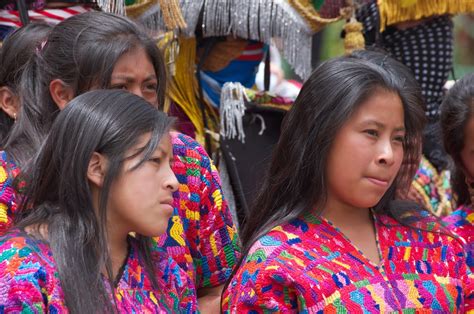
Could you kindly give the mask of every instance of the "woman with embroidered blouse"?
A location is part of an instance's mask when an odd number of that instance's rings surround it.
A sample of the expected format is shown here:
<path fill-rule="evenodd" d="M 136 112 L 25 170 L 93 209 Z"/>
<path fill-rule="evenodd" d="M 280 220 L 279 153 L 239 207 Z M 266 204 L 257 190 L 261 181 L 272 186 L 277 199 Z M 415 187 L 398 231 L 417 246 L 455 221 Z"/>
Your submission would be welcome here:
<path fill-rule="evenodd" d="M 450 230 L 461 237 L 465 244 L 468 264 L 474 273 L 474 172 L 474 74 L 470 73 L 465 76 L 455 83 L 448 93 L 441 106 L 441 112 L 440 117 L 443 134 L 444 147 L 454 161 L 456 168 L 453 173 L 452 180 L 452 184 L 455 196 L 457 210 L 443 220 L 447 223 Z"/>
<path fill-rule="evenodd" d="M 419 89 L 414 79 L 400 63 L 383 56 L 378 64 L 352 56 L 347 56 L 328 61 L 319 66 L 304 85 L 286 119 L 266 178 L 263 183 L 252 214 L 242 232 L 243 256 L 226 287 L 222 302 L 223 312 L 240 313 L 300 312 L 305 313 L 374 313 L 430 311 L 435 313 L 462 312 L 474 309 L 473 278 L 467 266 L 462 244 L 426 211 L 416 204 L 396 199 L 397 191 L 406 191 L 417 168 L 424 117 Z"/>
<path fill-rule="evenodd" d="M 44 144 L 26 172 L 27 190 L 13 227 L 0 237 L 0 312 L 92 313 L 119 312 L 195 312 L 197 307 L 194 284 L 186 273 L 156 242 L 153 238 L 166 232 L 173 209 L 172 193 L 177 190 L 178 182 L 170 166 L 172 151 L 169 131 L 172 120 L 154 108 L 142 98 L 124 91 L 97 90 L 78 96 L 58 115 Z"/>

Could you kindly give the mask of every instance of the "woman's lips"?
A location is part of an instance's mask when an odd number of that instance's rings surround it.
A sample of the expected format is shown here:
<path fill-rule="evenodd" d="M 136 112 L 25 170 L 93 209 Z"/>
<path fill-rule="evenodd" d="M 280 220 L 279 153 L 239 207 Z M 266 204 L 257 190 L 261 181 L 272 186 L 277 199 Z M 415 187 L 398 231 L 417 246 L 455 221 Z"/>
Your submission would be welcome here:
<path fill-rule="evenodd" d="M 381 187 L 388 187 L 389 181 L 390 180 L 379 178 L 371 177 L 367 177 L 368 180 L 374 184 Z"/>
<path fill-rule="evenodd" d="M 161 202 L 161 204 L 167 211 L 172 212 L 173 212 L 174 208 L 173 203 L 173 199 L 169 200 L 167 200 L 163 202 Z"/>

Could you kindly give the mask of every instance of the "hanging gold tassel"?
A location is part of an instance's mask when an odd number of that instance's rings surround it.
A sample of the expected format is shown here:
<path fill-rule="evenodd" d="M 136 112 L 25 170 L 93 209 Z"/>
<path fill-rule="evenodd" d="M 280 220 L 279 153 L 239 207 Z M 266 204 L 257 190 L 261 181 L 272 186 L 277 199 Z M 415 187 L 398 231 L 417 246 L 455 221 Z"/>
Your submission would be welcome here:
<path fill-rule="evenodd" d="M 381 31 L 385 30 L 386 26 L 392 25 L 397 23 L 409 21 L 414 21 L 437 15 L 466 13 L 470 12 L 474 12 L 474 0 L 402 0 L 378 0 L 378 4 L 380 13 L 380 21 Z"/>
<path fill-rule="evenodd" d="M 178 0 L 159 0 L 160 8 L 162 12 L 164 22 L 168 30 L 183 29 L 187 27 L 186 23 L 182 15 L 181 10 L 179 6 Z"/>
<path fill-rule="evenodd" d="M 135 19 L 138 18 L 148 10 L 154 5 L 158 3 L 161 11 L 166 28 L 169 30 L 185 29 L 187 26 L 186 22 L 183 17 L 178 1 L 179 0 L 138 0 L 132 5 L 126 6 L 125 10 L 127 16 Z"/>
<path fill-rule="evenodd" d="M 126 17 L 127 16 L 133 19 L 137 18 L 144 13 L 154 5 L 156 4 L 157 0 L 137 0 L 134 4 L 125 6 Z"/>
<path fill-rule="evenodd" d="M 200 144 L 204 145 L 205 137 L 205 133 L 203 119 L 199 103 L 196 95 L 198 95 L 198 85 L 195 72 L 196 46 L 196 39 L 193 37 L 189 38 L 181 37 L 177 38 L 179 47 L 177 56 L 172 54 L 176 52 L 173 41 L 175 40 L 173 32 L 169 32 L 161 39 L 158 45 L 163 51 L 167 62 L 174 71 L 174 75 L 170 75 L 168 90 L 168 96 L 176 105 L 180 107 L 193 124 L 196 134 L 196 139 Z M 210 130 L 216 132 L 217 127 L 212 121 L 218 121 L 216 113 L 206 104 L 205 114 Z M 169 103 L 165 108 L 166 112 L 169 108 Z"/>
<path fill-rule="evenodd" d="M 349 22 L 344 25 L 345 35 L 344 42 L 345 54 L 349 54 L 356 50 L 360 50 L 365 48 L 365 41 L 364 37 L 362 33 L 363 25 L 355 19 L 351 19 Z"/>
<path fill-rule="evenodd" d="M 347 20 L 347 21 L 343 28 L 345 32 L 344 43 L 345 53 L 350 54 L 356 50 L 361 50 L 365 49 L 365 41 L 364 37 L 362 33 L 363 27 L 362 23 L 358 22 L 355 16 L 355 5 L 353 0 L 346 0 L 347 7 L 341 9 L 340 15 Z"/>

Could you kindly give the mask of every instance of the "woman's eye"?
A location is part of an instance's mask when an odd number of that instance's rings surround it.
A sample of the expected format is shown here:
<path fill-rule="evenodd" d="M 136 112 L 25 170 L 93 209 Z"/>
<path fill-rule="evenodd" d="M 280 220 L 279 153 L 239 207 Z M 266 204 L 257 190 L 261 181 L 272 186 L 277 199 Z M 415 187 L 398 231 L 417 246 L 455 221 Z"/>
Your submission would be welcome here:
<path fill-rule="evenodd" d="M 373 137 L 377 137 L 378 136 L 378 132 L 377 130 L 369 129 L 367 130 L 364 131 L 364 132 Z"/>
<path fill-rule="evenodd" d="M 145 86 L 145 89 L 148 91 L 156 92 L 157 88 L 157 85 L 155 84 L 149 84 Z"/>
<path fill-rule="evenodd" d="M 127 90 L 127 86 L 125 85 L 112 85 L 111 88 L 114 89 L 120 89 Z"/>
<path fill-rule="evenodd" d="M 397 136 L 393 138 L 395 139 L 394 140 L 398 142 L 404 143 L 405 139 L 405 137 L 403 136 Z"/>
<path fill-rule="evenodd" d="M 157 158 L 159 157 L 155 158 L 151 158 L 150 161 L 157 164 L 161 164 L 161 158 Z"/>

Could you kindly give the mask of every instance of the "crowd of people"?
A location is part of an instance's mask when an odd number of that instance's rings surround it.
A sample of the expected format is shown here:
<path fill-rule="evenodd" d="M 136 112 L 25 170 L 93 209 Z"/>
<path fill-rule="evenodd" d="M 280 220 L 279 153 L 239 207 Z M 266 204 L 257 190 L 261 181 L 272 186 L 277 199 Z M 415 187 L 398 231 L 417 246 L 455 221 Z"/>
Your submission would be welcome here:
<path fill-rule="evenodd" d="M 423 205 L 406 197 L 420 164 L 426 119 L 424 97 L 411 69 L 383 52 L 360 50 L 321 63 L 308 78 L 286 116 L 266 174 L 246 222 L 238 231 L 222 189 L 218 171 L 205 149 L 196 140 L 175 130 L 175 119 L 162 112 L 168 92 L 166 63 L 154 39 L 133 21 L 125 17 L 103 12 L 89 12 L 75 15 L 54 26 L 33 22 L 7 35 L 0 52 L 0 313 L 20 312 L 83 313 L 111 312 L 128 313 L 271 313 L 275 312 L 330 313 L 474 313 L 474 74 L 468 74 L 455 83 L 444 98 L 440 110 L 443 146 L 456 165 L 452 177 L 454 213 L 442 218 L 435 215 Z"/>

